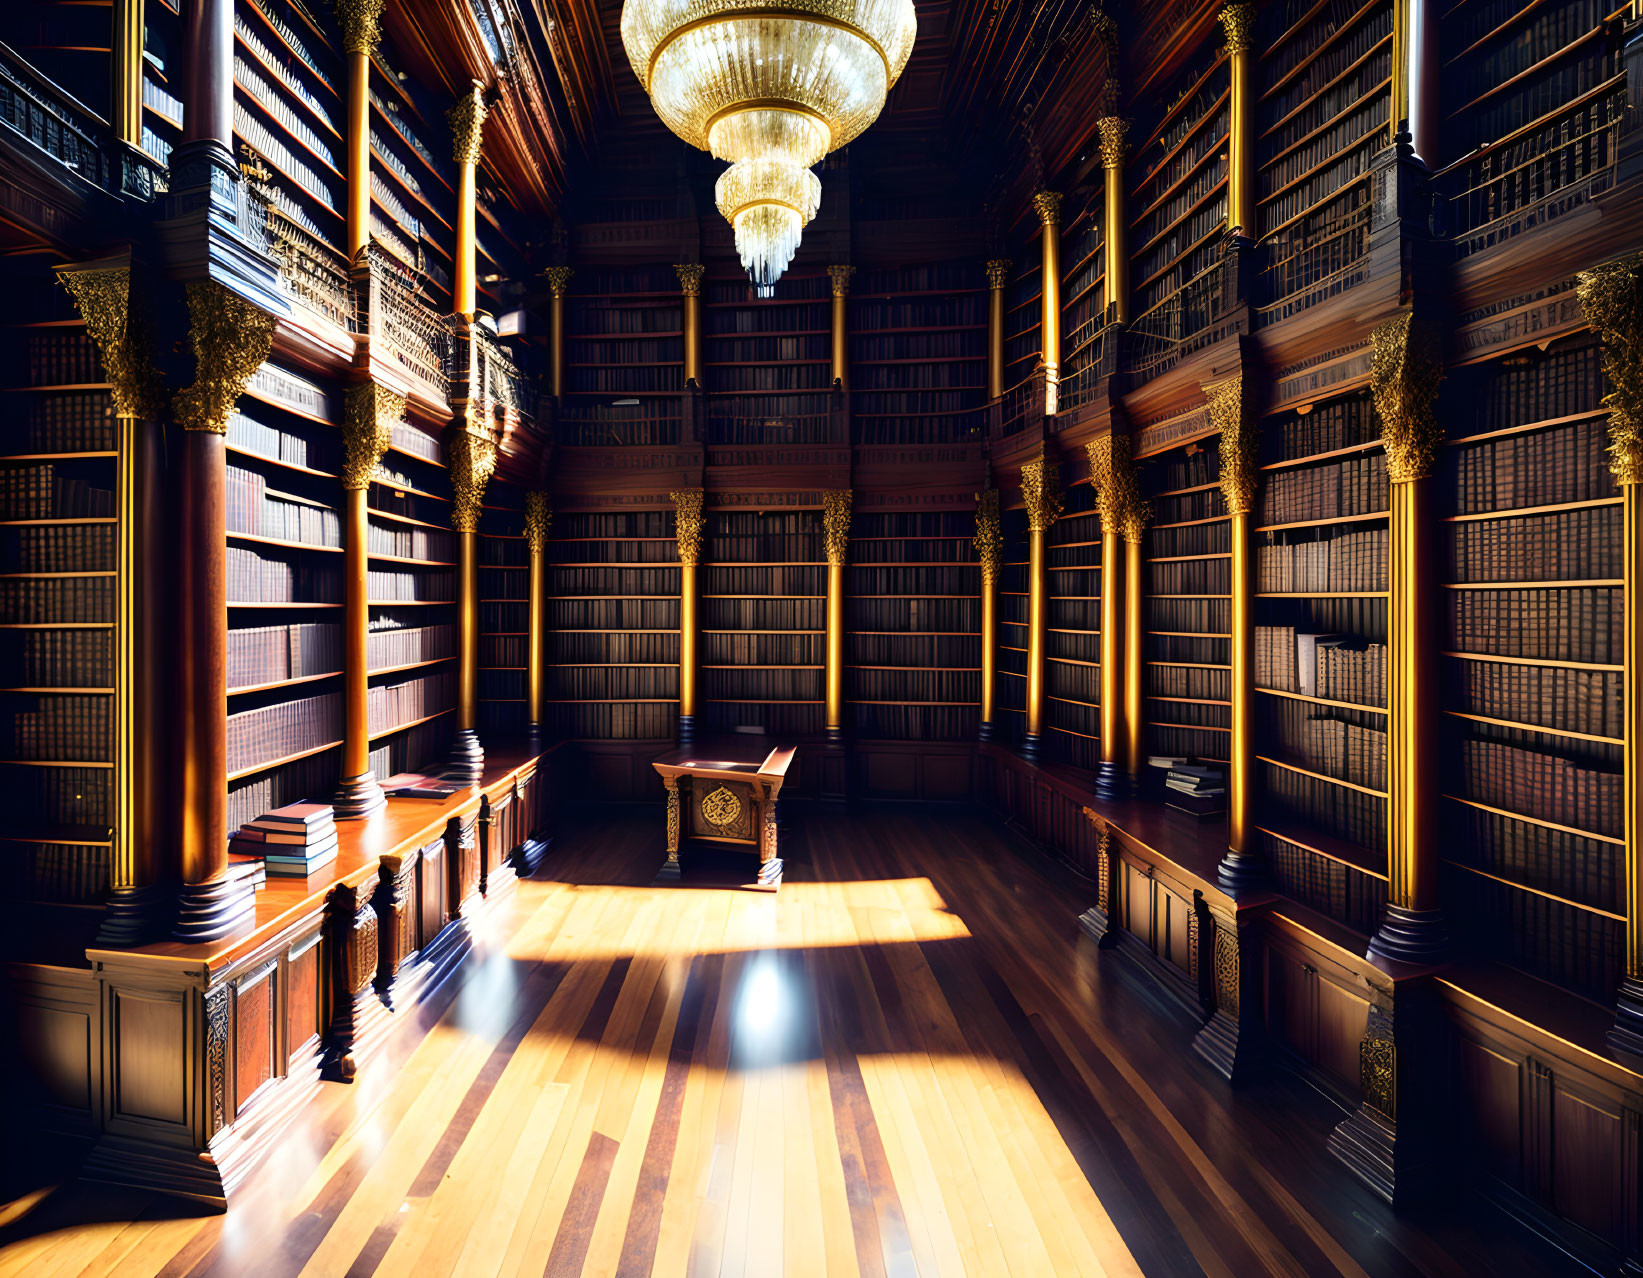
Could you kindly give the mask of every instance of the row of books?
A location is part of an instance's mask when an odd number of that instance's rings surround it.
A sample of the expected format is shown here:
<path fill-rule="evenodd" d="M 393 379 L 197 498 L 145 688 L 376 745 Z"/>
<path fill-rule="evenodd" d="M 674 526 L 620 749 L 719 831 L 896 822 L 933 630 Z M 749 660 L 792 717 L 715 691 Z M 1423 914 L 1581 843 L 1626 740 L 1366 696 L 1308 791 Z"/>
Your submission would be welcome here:
<path fill-rule="evenodd" d="M 283 87 L 296 98 L 334 134 L 341 133 L 319 96 L 310 90 L 298 72 L 275 50 L 276 42 L 266 41 L 260 32 L 252 28 L 242 14 L 236 13 L 234 20 L 236 37 L 256 58 L 262 67 L 275 76 Z"/>
<path fill-rule="evenodd" d="M 367 574 L 367 596 L 373 602 L 454 602 L 456 595 L 456 581 L 454 572 L 447 570 L 427 571 L 370 569 Z"/>
<path fill-rule="evenodd" d="M 1486 432 L 1532 422 L 1552 420 L 1599 409 L 1608 387 L 1602 371 L 1602 348 L 1586 333 L 1543 352 L 1532 349 L 1486 365 L 1465 396 L 1465 406 L 1474 416 L 1474 430 Z"/>
<path fill-rule="evenodd" d="M 1148 660 L 1163 662 L 1183 662 L 1207 665 L 1228 665 L 1230 661 L 1230 637 L 1210 638 L 1173 635 L 1151 635 L 1146 638 Z M 1090 658 L 1098 660 L 1098 655 Z"/>
<path fill-rule="evenodd" d="M 1187 701 L 1159 701 L 1149 697 L 1146 702 L 1144 712 L 1150 721 L 1166 722 L 1178 726 L 1223 728 L 1230 728 L 1230 709 L 1229 705 Z"/>
<path fill-rule="evenodd" d="M 335 209 L 340 207 L 335 190 L 309 165 L 301 161 L 286 144 L 239 100 L 233 104 L 233 125 L 236 136 L 276 170 L 276 179 L 287 179 L 323 208 Z"/>
<path fill-rule="evenodd" d="M 14 703 L 21 707 L 12 712 L 7 753 L 12 759 L 107 761 L 111 758 L 112 697 L 85 695 L 18 697 Z"/>
<path fill-rule="evenodd" d="M 682 332 L 682 312 L 677 305 L 635 306 L 606 306 L 583 302 L 571 306 L 567 337 L 578 360 L 587 344 L 596 343 L 607 337 L 655 335 L 674 336 Z M 715 325 L 723 322 L 724 316 L 715 316 Z M 710 336 L 723 329 L 710 329 Z"/>
<path fill-rule="evenodd" d="M 1304 751 L 1301 761 L 1313 770 L 1380 791 L 1387 789 L 1387 731 L 1357 724 L 1338 717 L 1314 715 L 1305 718 L 1302 736 Z"/>
<path fill-rule="evenodd" d="M 227 529 L 231 532 L 320 546 L 341 547 L 341 523 L 337 510 L 268 488 L 266 476 L 230 465 L 226 471 Z"/>
<path fill-rule="evenodd" d="M 1616 579 L 1622 576 L 1622 509 L 1616 505 L 1536 515 L 1458 523 L 1449 525 L 1449 569 L 1453 582 L 1469 583 L 1500 581 L 1538 581 Z"/>
<path fill-rule="evenodd" d="M 1440 886 L 1444 899 L 1452 904 L 1446 914 L 1464 934 L 1464 943 L 1482 953 L 1564 986 L 1598 1003 L 1612 1001 L 1622 971 L 1621 940 L 1624 924 L 1550 897 L 1458 870 L 1446 875 Z"/>
<path fill-rule="evenodd" d="M 479 609 L 480 628 L 483 633 L 525 633 L 528 625 L 528 605 L 525 601 L 511 602 L 488 601 L 481 599 Z"/>
<path fill-rule="evenodd" d="M 442 530 L 395 524 L 370 523 L 368 531 L 368 553 L 375 556 L 391 556 L 443 563 L 454 563 L 454 548 L 451 534 Z"/>
<path fill-rule="evenodd" d="M 944 670 L 886 669 L 848 665 L 845 670 L 846 694 L 851 699 L 917 702 L 977 702 L 979 698 L 980 676 L 978 670 Z M 1082 668 L 1062 667 L 1063 671 L 1082 674 Z M 815 671 L 818 680 L 822 672 Z"/>
<path fill-rule="evenodd" d="M 305 437 L 258 421 L 241 412 L 235 412 L 230 419 L 227 432 L 227 442 L 230 447 L 270 460 L 303 467 L 311 467 L 308 442 Z"/>
<path fill-rule="evenodd" d="M 1382 527 L 1308 540 L 1292 539 L 1290 533 L 1262 534 L 1263 543 L 1257 546 L 1257 591 L 1264 593 L 1297 593 L 1387 590 L 1388 579 L 1388 531 Z"/>
<path fill-rule="evenodd" d="M 294 107 L 261 76 L 251 62 L 238 55 L 234 60 L 234 85 L 275 120 L 286 133 L 328 168 L 337 169 L 336 158 L 330 148 L 318 133 Z"/>
<path fill-rule="evenodd" d="M 482 637 L 479 648 L 479 663 L 482 670 L 489 668 L 524 668 L 528 660 L 529 635 L 495 634 Z M 592 642 L 582 645 L 603 655 L 604 637 L 596 635 L 586 636 L 565 636 L 564 639 L 585 640 Z M 555 647 L 562 650 L 565 645 L 557 642 Z M 599 658 L 591 657 L 584 659 L 595 660 Z"/>
<path fill-rule="evenodd" d="M 700 735 L 761 734 L 777 738 L 813 739 L 822 735 L 825 717 L 824 708 L 820 700 L 813 704 L 760 704 L 741 702 L 716 702 L 708 701 L 699 708 L 698 717 Z"/>
<path fill-rule="evenodd" d="M 907 299 L 887 299 L 855 294 L 851 298 L 848 314 L 848 330 L 856 335 L 883 330 L 958 329 L 971 328 L 982 331 L 987 323 L 986 298 L 979 291 L 976 295 Z M 858 336 L 852 342 L 863 340 Z"/>
<path fill-rule="evenodd" d="M 343 602 L 343 582 L 339 567 L 329 564 L 318 565 L 300 560 L 294 561 L 264 556 L 251 548 L 229 545 L 226 551 L 227 597 L 230 602 L 255 603 L 283 603 L 287 602 L 338 603 Z"/>
<path fill-rule="evenodd" d="M 1077 632 L 1061 630 L 1052 630 L 1046 636 L 1046 656 L 1053 660 L 1060 659 L 1096 663 L 1101 660 L 1100 634 L 1096 631 Z M 1023 640 L 1025 635 L 1024 628 L 1012 629 L 1017 641 Z M 1008 641 L 1007 636 L 1010 632 L 1005 632 L 1000 641 Z"/>
<path fill-rule="evenodd" d="M 1318 93 L 1309 96 L 1289 113 L 1276 116 L 1282 123 L 1262 138 L 1262 158 L 1276 155 L 1337 117 L 1380 87 L 1387 78 L 1390 59 L 1389 49 L 1374 54 Z M 1296 101 L 1291 94 L 1284 97 L 1291 102 Z"/>
<path fill-rule="evenodd" d="M 639 392 L 682 393 L 684 385 L 682 362 L 654 367 L 606 368 L 570 368 L 566 370 L 567 390 L 571 393 L 629 394 Z M 778 380 L 778 375 L 792 370 L 749 369 L 744 371 L 752 375 L 749 385 L 772 389 L 791 388 L 796 382 Z"/>
<path fill-rule="evenodd" d="M 846 598 L 879 595 L 973 596 L 980 591 L 979 569 L 975 566 L 880 566 L 853 564 L 846 569 Z M 1099 579 L 1093 573 L 1081 570 L 1052 573 L 1050 580 L 1051 593 L 1091 593 L 1085 588 Z M 825 570 L 812 570 L 821 573 L 821 582 L 825 583 Z"/>
<path fill-rule="evenodd" d="M 609 365 L 613 366 L 675 364 L 683 361 L 683 340 L 675 331 L 661 336 L 643 340 L 630 338 L 595 340 L 586 336 L 571 350 L 571 367 L 581 365 Z M 805 339 L 773 339 L 756 355 L 726 355 L 715 349 L 720 358 L 747 359 L 798 359 L 808 357 L 800 351 L 800 345 Z M 826 340 L 824 336 L 821 358 L 827 358 Z M 793 347 L 779 354 L 778 347 Z"/>
<path fill-rule="evenodd" d="M 819 630 L 825 627 L 825 598 L 745 598 L 719 597 L 702 600 L 702 624 L 705 629 L 740 631 L 768 631 Z"/>
<path fill-rule="evenodd" d="M 43 843 L 11 847 L 0 862 L 0 888 L 11 902 L 35 901 L 70 904 L 102 904 L 109 891 L 109 848 L 72 844 Z"/>
<path fill-rule="evenodd" d="M 1166 492 L 1218 483 L 1220 471 L 1219 452 L 1211 440 L 1211 447 L 1191 445 L 1186 448 L 1172 451 L 1148 463 L 1151 475 L 1156 479 L 1150 488 L 1157 492 Z"/>
<path fill-rule="evenodd" d="M 1338 920 L 1365 935 L 1373 934 L 1384 922 L 1387 899 L 1386 881 L 1278 837 L 1267 835 L 1262 838 L 1263 851 L 1277 889 L 1298 902 Z"/>
<path fill-rule="evenodd" d="M 1151 502 L 1156 523 L 1167 525 L 1227 517 L 1223 495 L 1218 488 L 1207 488 L 1198 491 L 1156 498 Z"/>
<path fill-rule="evenodd" d="M 677 562 L 677 547 L 673 538 L 669 536 L 651 540 L 556 540 L 549 543 L 549 564 L 563 565 L 608 563 L 613 564 L 672 564 Z"/>
<path fill-rule="evenodd" d="M 1222 700 L 1230 699 L 1230 670 L 1185 666 L 1171 666 L 1152 663 L 1147 666 L 1145 690 L 1148 696 Z"/>
<path fill-rule="evenodd" d="M 1299 632 L 1293 626 L 1257 626 L 1254 633 L 1255 681 L 1258 687 L 1372 706 L 1385 705 L 1385 645 L 1373 643 L 1364 646 L 1348 635 Z"/>
<path fill-rule="evenodd" d="M 342 735 L 342 698 L 340 693 L 326 693 L 228 715 L 228 771 L 236 772 L 339 741 Z"/>
<path fill-rule="evenodd" d="M 934 363 L 892 364 L 863 364 L 855 368 L 852 374 L 860 411 L 867 413 L 912 411 L 914 406 L 903 397 L 879 407 L 869 406 L 861 393 L 877 391 L 927 392 L 954 391 L 982 391 L 984 378 L 979 364 L 970 360 Z M 948 399 L 922 400 L 917 405 L 935 411 L 949 411 L 969 405 Z"/>
<path fill-rule="evenodd" d="M 277 808 L 243 824 L 234 834 L 230 843 L 230 853 L 259 857 L 263 861 L 267 874 L 300 877 L 309 875 L 335 860 L 340 843 L 332 806 L 325 804 L 304 803 Z"/>
<path fill-rule="evenodd" d="M 573 740 L 668 740 L 674 737 L 678 716 L 677 704 L 672 703 L 597 702 L 591 703 L 561 703 L 549 706 L 549 724 L 554 737 Z"/>
<path fill-rule="evenodd" d="M 1460 18 L 1451 25 L 1467 33 L 1460 46 L 1466 50 L 1459 73 L 1462 84 L 1484 87 L 1505 83 L 1599 28 L 1610 11 L 1598 0 L 1569 0 L 1559 5 L 1541 9 L 1505 34 L 1494 28 L 1478 30 L 1477 19 Z"/>
<path fill-rule="evenodd" d="M 678 697 L 678 667 L 673 664 L 602 666 L 559 665 L 548 668 L 548 683 L 551 698 L 570 700 L 643 700 Z"/>
<path fill-rule="evenodd" d="M 1149 556 L 1160 557 L 1230 553 L 1230 525 L 1223 516 L 1217 522 L 1175 527 L 1154 527 L 1148 530 L 1147 548 Z"/>
<path fill-rule="evenodd" d="M 705 548 L 705 560 L 711 564 L 823 563 L 823 552 L 818 529 L 793 533 L 767 531 L 754 534 L 732 535 L 714 532 L 708 537 Z"/>
<path fill-rule="evenodd" d="M 441 462 L 441 450 L 438 438 L 408 423 L 402 422 L 394 424 L 391 433 L 391 448 L 437 464 Z"/>
<path fill-rule="evenodd" d="M 334 673 L 342 671 L 342 627 L 333 623 L 295 623 L 283 625 L 232 628 L 227 631 L 226 656 L 228 687 L 232 689 L 254 687 L 286 680 Z"/>
<path fill-rule="evenodd" d="M 1315 406 L 1307 414 L 1287 414 L 1280 419 L 1276 427 L 1265 432 L 1264 439 L 1272 450 L 1271 461 L 1309 457 L 1379 440 L 1380 425 L 1368 395 L 1352 395 L 1331 400 Z"/>
<path fill-rule="evenodd" d="M 388 683 L 372 685 L 367 691 L 367 717 L 370 732 L 375 735 L 452 708 L 456 698 L 456 675 L 449 671 L 412 676 Z"/>
<path fill-rule="evenodd" d="M 28 412 L 27 431 L 19 451 L 34 453 L 113 451 L 117 445 L 112 399 L 105 390 L 59 392 L 33 396 Z"/>
<path fill-rule="evenodd" d="M 1230 633 L 1230 599 L 1168 599 L 1148 597 L 1144 601 L 1146 609 L 1146 628 L 1153 631 L 1225 634 Z"/>
<path fill-rule="evenodd" d="M 1476 514 L 1606 498 L 1616 494 L 1616 486 L 1607 466 L 1608 430 L 1606 419 L 1589 418 L 1554 428 L 1480 442 L 1449 450 L 1455 514 Z"/>
<path fill-rule="evenodd" d="M 1349 789 L 1270 764 L 1262 764 L 1262 780 L 1265 807 L 1280 821 L 1298 820 L 1303 826 L 1323 830 L 1373 853 L 1384 853 L 1386 848 L 1387 804 L 1384 798 Z"/>
<path fill-rule="evenodd" d="M 680 589 L 681 575 L 677 563 L 649 568 L 584 568 L 552 567 L 549 574 L 549 594 L 573 598 L 584 596 L 629 596 L 640 597 L 676 595 Z M 724 574 L 731 574 L 736 570 L 714 567 L 709 569 L 710 581 L 718 581 L 720 585 L 707 587 L 710 591 L 729 590 Z M 776 573 L 778 583 L 783 572 L 799 572 L 795 569 L 746 570 Z M 758 593 L 784 593 L 779 586 Z"/>
<path fill-rule="evenodd" d="M 105 380 L 98 350 L 84 329 L 65 329 L 29 333 L 27 345 L 28 383 L 34 386 L 98 383 Z"/>
<path fill-rule="evenodd" d="M 863 566 L 884 563 L 972 564 L 977 562 L 972 533 L 959 536 L 916 539 L 854 537 L 850 540 L 849 559 L 853 563 Z M 1075 553 L 1064 548 L 1052 548 L 1049 562 L 1053 566 L 1074 562 L 1069 556 Z M 1094 563 L 1099 563 L 1099 546 L 1094 551 Z"/>
<path fill-rule="evenodd" d="M 1465 806 L 1451 805 L 1453 822 L 1448 855 L 1458 861 L 1523 886 L 1614 913 L 1624 913 L 1624 847 L 1615 844 Z"/>
<path fill-rule="evenodd" d="M 831 386 L 832 377 L 829 363 L 806 364 L 790 363 L 779 365 L 738 366 L 723 364 L 709 366 L 707 390 L 717 394 L 730 394 L 750 392 L 825 391 Z M 654 389 L 670 389 L 665 385 L 658 385 Z M 638 373 L 645 370 L 626 370 Z"/>
<path fill-rule="evenodd" d="M 65 475 L 51 463 L 0 467 L 0 518 L 11 520 L 86 518 L 107 518 L 114 516 L 114 493 L 76 475 Z"/>
<path fill-rule="evenodd" d="M 678 661 L 679 643 L 678 634 L 612 631 L 601 633 L 551 633 L 550 640 L 550 661 L 622 664 L 674 664 Z M 769 639 L 777 643 L 796 640 L 794 636 L 734 636 L 709 634 L 700 639 L 700 660 L 706 663 L 720 662 L 728 650 L 727 640 Z M 497 665 L 524 665 L 524 638 L 518 637 L 518 647 L 496 648 Z M 512 645 L 514 639 L 498 640 Z"/>
<path fill-rule="evenodd" d="M 931 666 L 946 669 L 977 669 L 980 663 L 981 640 L 979 635 L 883 634 L 863 634 L 847 632 L 845 656 L 848 664 L 905 667 Z M 733 659 L 761 662 L 776 655 L 790 656 L 793 664 L 818 664 L 822 659 L 824 643 L 820 636 L 722 636 L 726 642 L 721 650 L 734 654 Z M 780 647 L 762 642 L 767 639 L 776 640 Z"/>
<path fill-rule="evenodd" d="M 19 685 L 29 687 L 84 687 L 113 688 L 112 631 L 108 629 L 77 629 L 35 629 L 11 632 L 0 638 L 0 657 L 11 671 L 20 671 Z"/>
<path fill-rule="evenodd" d="M 857 599 L 847 599 L 847 625 L 852 630 L 904 634 L 937 632 L 970 634 L 979 633 L 980 604 L 977 598 L 932 599 Z M 820 628 L 824 622 L 823 601 L 818 601 L 810 616 L 816 621 L 816 626 L 800 628 Z"/>
<path fill-rule="evenodd" d="M 112 571 L 114 567 L 115 530 L 112 524 L 69 524 L 65 525 L 28 526 L 0 529 L 0 561 L 5 572 L 50 572 L 55 573 Z"/>
<path fill-rule="evenodd" d="M 114 580 L 112 576 L 32 579 L 0 579 L 0 624 L 75 623 L 109 622 L 113 619 L 114 596 Z"/>
<path fill-rule="evenodd" d="M 372 670 L 386 669 L 452 657 L 455 653 L 456 627 L 450 624 L 415 626 L 394 625 L 387 617 L 373 620 L 366 642 L 367 667 Z"/>
<path fill-rule="evenodd" d="M 1447 592 L 1447 629 L 1452 649 L 1462 652 L 1615 665 L 1622 650 L 1625 609 L 1619 588 L 1600 588 L 1461 590 Z"/>
<path fill-rule="evenodd" d="M 1295 523 L 1387 511 L 1391 500 L 1384 455 L 1376 454 L 1325 464 L 1269 473 L 1261 495 L 1261 522 L 1269 524 Z"/>
<path fill-rule="evenodd" d="M 1220 176 L 1209 190 L 1213 191 L 1194 212 L 1137 253 L 1133 274 L 1149 282 L 1139 286 L 1137 304 L 1143 315 L 1222 261 L 1221 234 L 1225 230 L 1227 213 L 1225 182 L 1228 159 L 1223 142 L 1211 163 L 1199 172 L 1218 172 Z M 1179 322 L 1183 327 L 1196 321 L 1186 314 L 1183 306 Z M 1169 202 L 1179 207 L 1186 207 L 1184 194 Z M 1159 214 L 1152 218 L 1153 225 L 1170 225 L 1158 221 Z"/>
<path fill-rule="evenodd" d="M 1277 227 L 1366 170 L 1367 163 L 1381 144 L 1390 112 L 1390 94 L 1377 92 L 1359 101 L 1350 113 L 1261 169 L 1259 182 L 1263 204 L 1260 220 L 1267 228 Z M 1373 59 L 1374 67 L 1384 73 L 1390 66 L 1389 48 Z"/>
<path fill-rule="evenodd" d="M 874 740 L 962 741 L 975 740 L 980 726 L 979 706 L 864 705 L 856 704 L 847 707 L 851 732 L 856 738 Z M 807 717 L 814 719 L 814 710 L 808 710 Z"/>
<path fill-rule="evenodd" d="M 1534 724 L 1592 735 L 1619 738 L 1623 735 L 1622 673 L 1614 671 L 1595 671 L 1499 662 L 1455 660 L 1447 663 L 1444 682 L 1452 707 L 1463 712 L 1516 723 Z"/>
<path fill-rule="evenodd" d="M 547 604 L 548 623 L 551 629 L 583 631 L 640 630 L 677 630 L 679 625 L 679 605 L 677 599 L 645 600 L 619 599 L 565 600 L 550 595 Z M 764 629 L 791 629 L 791 617 L 786 625 L 758 627 Z"/>
<path fill-rule="evenodd" d="M 740 669 L 706 668 L 699 675 L 702 696 L 711 700 L 741 700 L 782 702 L 818 700 L 823 696 L 823 672 L 819 669 Z"/>
<path fill-rule="evenodd" d="M 230 783 L 227 802 L 227 825 L 231 831 L 273 809 L 296 802 L 328 798 L 335 791 L 340 771 L 340 751 L 333 748 L 272 769 L 268 769 Z M 373 770 L 378 777 L 389 775 L 373 766 Z"/>
<path fill-rule="evenodd" d="M 61 767 L 45 768 L 21 766 L 10 768 L 4 775 L 6 793 L 15 801 L 19 824 L 25 828 L 31 825 L 70 825 L 96 828 L 99 837 L 108 837 L 112 807 L 112 770 L 107 768 Z"/>
<path fill-rule="evenodd" d="M 1226 595 L 1230 593 L 1230 558 L 1186 560 L 1151 563 L 1146 566 L 1146 590 L 1148 595 Z M 1089 594 L 1099 591 L 1099 575 L 1092 569 Z M 1069 574 L 1057 574 L 1051 578 L 1051 590 L 1060 589 L 1063 585 L 1061 577 Z"/>
<path fill-rule="evenodd" d="M 1318 29 L 1320 41 L 1328 41 L 1328 47 L 1311 57 L 1311 47 L 1298 41 L 1285 46 L 1278 56 L 1295 64 L 1305 57 L 1311 58 L 1307 65 L 1283 91 L 1264 105 L 1272 120 L 1282 119 L 1298 104 L 1323 89 L 1390 35 L 1392 28 L 1392 12 L 1389 7 L 1376 6 L 1343 38 L 1336 38 L 1339 27 L 1326 24 Z"/>
<path fill-rule="evenodd" d="M 1621 834 L 1623 774 L 1557 753 L 1520 747 L 1502 742 L 1470 737 L 1461 744 L 1461 765 L 1465 796 L 1498 808 L 1585 831 L 1617 837 Z"/>

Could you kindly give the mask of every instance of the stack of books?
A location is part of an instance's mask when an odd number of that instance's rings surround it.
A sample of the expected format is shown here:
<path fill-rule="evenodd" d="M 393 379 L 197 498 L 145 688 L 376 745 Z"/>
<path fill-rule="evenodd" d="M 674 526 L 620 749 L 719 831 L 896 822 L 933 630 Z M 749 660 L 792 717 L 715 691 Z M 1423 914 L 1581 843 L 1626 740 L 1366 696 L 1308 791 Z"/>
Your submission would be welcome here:
<path fill-rule="evenodd" d="M 268 875 L 307 876 L 336 858 L 338 846 L 338 836 L 332 805 L 299 803 L 273 810 L 242 826 L 231 841 L 230 853 L 261 857 Z"/>
<path fill-rule="evenodd" d="M 1225 772 L 1221 767 L 1180 764 L 1170 768 L 1165 785 L 1165 802 L 1169 806 L 1199 817 L 1223 813 L 1226 807 Z"/>

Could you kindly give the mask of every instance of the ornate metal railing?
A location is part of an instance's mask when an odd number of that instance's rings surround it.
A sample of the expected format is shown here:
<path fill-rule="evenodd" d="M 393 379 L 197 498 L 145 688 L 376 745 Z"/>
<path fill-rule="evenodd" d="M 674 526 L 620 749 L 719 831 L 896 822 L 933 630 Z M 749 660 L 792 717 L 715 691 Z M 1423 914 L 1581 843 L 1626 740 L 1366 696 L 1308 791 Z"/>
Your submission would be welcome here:
<path fill-rule="evenodd" d="M 270 204 L 266 212 L 267 238 L 270 252 L 278 264 L 281 287 L 293 304 L 340 328 L 354 330 L 356 321 L 355 307 L 344 257 L 284 214 L 278 206 Z"/>
<path fill-rule="evenodd" d="M 1093 400 L 1100 383 L 1106 346 L 1109 336 L 1107 317 L 1104 310 L 1081 325 L 1067 340 L 1068 354 L 1063 364 L 1057 391 L 1057 414 L 1065 414 Z"/>
<path fill-rule="evenodd" d="M 1027 378 L 1004 391 L 1000 401 L 1001 431 L 1006 436 L 1021 432 L 1032 418 L 1043 415 L 1046 410 L 1046 371 L 1040 365 Z"/>
<path fill-rule="evenodd" d="M 418 297 L 417 278 L 374 242 L 365 249 L 366 287 L 356 293 L 358 331 L 370 337 L 374 353 L 385 353 L 437 398 L 444 399 L 450 394 L 446 370 L 451 335 L 447 323 Z"/>
<path fill-rule="evenodd" d="M 560 444 L 579 445 L 657 446 L 679 444 L 683 423 L 676 401 L 668 400 L 665 406 L 644 404 L 626 405 L 561 406 L 557 415 L 557 439 Z"/>
<path fill-rule="evenodd" d="M 1367 275 L 1372 206 L 1365 197 L 1364 201 L 1340 216 L 1313 225 L 1306 220 L 1267 239 L 1262 246 L 1266 260 L 1261 274 L 1258 310 L 1262 324 L 1278 321 L 1334 296 L 1361 282 Z"/>
<path fill-rule="evenodd" d="M 833 416 L 830 412 L 780 415 L 741 414 L 733 411 L 715 411 L 710 400 L 707 424 L 707 443 L 717 445 L 767 444 L 814 444 L 830 442 Z"/>
<path fill-rule="evenodd" d="M 936 416 L 910 415 L 904 418 L 892 417 L 856 417 L 853 424 L 854 442 L 861 445 L 892 445 L 961 443 L 985 438 L 993 406 L 985 403 Z"/>
<path fill-rule="evenodd" d="M 1213 340 L 1216 322 L 1222 315 L 1226 264 L 1223 258 L 1156 304 L 1133 322 L 1126 332 L 1130 349 L 1129 370 L 1137 375 L 1155 375 L 1174 365 L 1179 359 Z"/>
<path fill-rule="evenodd" d="M 486 327 L 474 325 L 468 328 L 475 345 L 476 375 L 481 379 L 486 397 L 496 411 L 510 413 L 527 421 L 536 417 L 536 398 L 531 380 L 526 377 L 496 334 Z"/>

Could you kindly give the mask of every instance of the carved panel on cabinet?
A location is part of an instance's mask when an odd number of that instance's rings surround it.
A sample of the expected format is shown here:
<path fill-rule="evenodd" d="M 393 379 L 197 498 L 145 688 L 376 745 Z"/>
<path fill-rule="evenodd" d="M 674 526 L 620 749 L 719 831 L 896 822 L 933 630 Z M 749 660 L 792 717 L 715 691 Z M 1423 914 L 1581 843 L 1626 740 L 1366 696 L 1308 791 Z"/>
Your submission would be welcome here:
<path fill-rule="evenodd" d="M 279 964 L 271 960 L 234 981 L 233 1009 L 234 1013 L 233 1041 L 234 1115 L 238 1114 L 257 1089 L 276 1075 L 276 1006 L 274 974 Z"/>
<path fill-rule="evenodd" d="M 321 1031 L 320 1016 L 322 1001 L 320 989 L 321 971 L 320 957 L 321 953 L 320 940 L 317 934 L 302 950 L 292 950 L 287 962 L 287 976 L 286 1041 L 293 1060 L 306 1051 Z"/>

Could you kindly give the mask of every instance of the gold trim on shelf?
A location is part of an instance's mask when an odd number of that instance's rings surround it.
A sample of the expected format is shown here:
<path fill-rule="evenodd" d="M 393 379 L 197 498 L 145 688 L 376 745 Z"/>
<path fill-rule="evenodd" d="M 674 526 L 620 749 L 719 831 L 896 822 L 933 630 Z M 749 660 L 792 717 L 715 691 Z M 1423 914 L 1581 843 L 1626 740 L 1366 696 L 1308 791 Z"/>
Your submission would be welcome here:
<path fill-rule="evenodd" d="M 1430 476 L 1443 440 L 1443 431 L 1432 409 L 1443 374 L 1435 336 L 1427 325 L 1417 322 L 1411 312 L 1406 311 L 1375 326 L 1371 333 L 1370 389 L 1377 416 L 1381 421 L 1388 479 L 1393 484 L 1412 482 Z"/>
<path fill-rule="evenodd" d="M 344 490 L 364 491 L 373 480 L 380 462 L 391 445 L 393 427 L 403 421 L 406 407 L 406 397 L 387 390 L 372 381 L 348 387 L 344 396 L 343 446 L 344 456 L 341 479 Z"/>
<path fill-rule="evenodd" d="M 174 397 L 173 410 L 180 425 L 187 430 L 226 435 L 230 419 L 249 380 L 266 361 L 271 350 L 277 320 L 216 282 L 199 280 L 185 286 L 191 320 L 190 337 L 197 363 L 196 381 Z"/>

